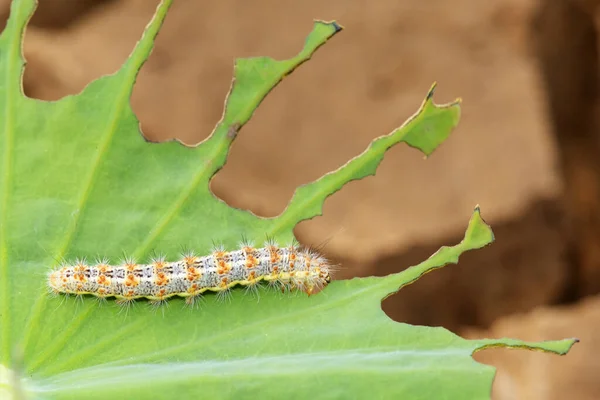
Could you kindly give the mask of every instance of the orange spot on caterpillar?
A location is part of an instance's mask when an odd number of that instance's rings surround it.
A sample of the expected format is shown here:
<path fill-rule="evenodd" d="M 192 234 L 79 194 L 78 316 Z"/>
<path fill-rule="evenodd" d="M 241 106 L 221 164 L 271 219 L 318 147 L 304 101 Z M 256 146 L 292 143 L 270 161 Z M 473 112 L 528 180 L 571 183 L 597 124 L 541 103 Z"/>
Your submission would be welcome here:
<path fill-rule="evenodd" d="M 187 290 L 187 292 L 191 294 L 195 294 L 198 290 L 198 288 L 199 288 L 197 284 L 192 284 Z"/>
<path fill-rule="evenodd" d="M 154 283 L 158 286 L 164 286 L 169 282 L 169 278 L 167 276 L 164 272 L 158 272 L 156 275 L 156 280 L 155 278 Z"/>
<path fill-rule="evenodd" d="M 138 280 L 134 275 L 135 274 L 128 274 L 126 278 L 124 283 L 126 287 L 131 287 L 139 285 L 139 281 Z"/>
<path fill-rule="evenodd" d="M 248 275 L 248 281 L 252 282 L 256 280 L 256 271 L 251 271 Z"/>
<path fill-rule="evenodd" d="M 184 258 L 184 262 L 188 268 L 193 267 L 194 264 L 198 261 L 198 257 L 192 256 L 185 256 Z"/>
<path fill-rule="evenodd" d="M 224 251 L 218 250 L 213 252 L 213 257 L 214 255 L 215 259 L 220 260 L 224 258 L 227 253 Z"/>
<path fill-rule="evenodd" d="M 229 279 L 227 277 L 223 277 L 219 285 L 220 288 L 227 288 L 227 287 L 229 283 Z"/>
<path fill-rule="evenodd" d="M 132 272 L 136 269 L 137 265 L 136 263 L 130 262 L 126 262 L 125 265 L 126 269 L 128 272 Z"/>
<path fill-rule="evenodd" d="M 191 266 L 187 268 L 187 272 L 186 279 L 191 282 L 193 282 L 200 279 L 202 275 L 195 267 Z"/>
<path fill-rule="evenodd" d="M 246 256 L 246 264 L 245 262 L 246 268 L 252 268 L 258 265 L 259 263 L 258 259 L 252 255 L 248 254 Z"/>
<path fill-rule="evenodd" d="M 280 260 L 279 249 L 275 246 L 272 245 L 268 247 L 268 248 L 270 255 L 270 262 L 273 264 L 277 263 Z"/>
<path fill-rule="evenodd" d="M 232 269 L 231 265 L 230 265 L 224 261 L 219 261 L 218 264 L 217 270 L 217 274 L 221 275 L 226 274 L 228 274 Z"/>
<path fill-rule="evenodd" d="M 110 280 L 104 275 L 100 275 L 97 279 L 96 281 L 98 285 L 103 286 L 109 286 L 110 284 Z"/>

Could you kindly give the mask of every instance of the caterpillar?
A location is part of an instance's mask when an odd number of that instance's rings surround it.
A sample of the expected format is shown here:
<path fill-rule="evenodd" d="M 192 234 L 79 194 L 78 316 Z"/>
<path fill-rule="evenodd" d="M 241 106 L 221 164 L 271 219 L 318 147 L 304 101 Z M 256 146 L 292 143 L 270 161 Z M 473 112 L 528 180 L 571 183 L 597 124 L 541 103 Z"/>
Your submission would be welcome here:
<path fill-rule="evenodd" d="M 279 248 L 275 243 L 267 243 L 261 248 L 254 248 L 248 244 L 242 244 L 240 250 L 226 251 L 222 248 L 215 248 L 210 255 L 196 256 L 192 253 L 185 254 L 179 261 L 168 262 L 162 257 L 153 259 L 149 264 L 138 264 L 129 259 L 118 265 L 110 265 L 105 259 L 89 266 L 84 260 L 63 264 L 48 273 L 47 282 L 51 293 L 71 295 L 92 295 L 101 299 L 115 298 L 118 303 L 128 303 L 137 299 L 146 299 L 157 305 L 172 297 L 177 296 L 185 298 L 187 304 L 191 304 L 206 291 L 224 293 L 238 285 L 253 288 L 261 282 L 280 286 L 283 291 L 297 289 L 310 295 L 330 283 L 331 279 L 332 266 L 324 257 L 313 250 L 294 245 Z"/>

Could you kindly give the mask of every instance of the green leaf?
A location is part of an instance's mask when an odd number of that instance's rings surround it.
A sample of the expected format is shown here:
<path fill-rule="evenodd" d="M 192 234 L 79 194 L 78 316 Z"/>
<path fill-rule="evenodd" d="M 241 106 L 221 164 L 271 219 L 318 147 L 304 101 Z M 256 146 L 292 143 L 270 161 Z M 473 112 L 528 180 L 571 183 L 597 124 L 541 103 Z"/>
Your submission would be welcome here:
<path fill-rule="evenodd" d="M 459 121 L 459 102 L 441 106 L 432 103 L 432 89 L 415 115 L 402 127 L 375 140 L 367 150 L 344 166 L 297 191 L 286 210 L 278 218 L 262 219 L 247 211 L 230 208 L 209 191 L 209 180 L 224 165 L 231 144 L 267 93 L 342 28 L 334 22 L 317 21 L 302 50 L 290 60 L 278 61 L 265 57 L 236 60 L 234 80 L 223 117 L 208 139 L 196 147 L 187 147 L 178 142 L 148 143 L 142 136 L 128 100 L 138 72 L 149 53 L 172 0 L 164 0 L 130 57 L 114 75 L 98 78 L 77 95 L 49 103 L 24 97 L 21 87 L 22 68 L 21 41 L 25 25 L 34 8 L 34 0 L 14 0 L 8 25 L 0 38 L 0 342 L 0 398 L 12 399 L 253 398 L 365 397 L 482 398 L 489 394 L 494 369 L 474 362 L 470 356 L 475 350 L 491 346 L 524 347 L 564 354 L 575 341 L 528 343 L 508 339 L 467 341 L 442 328 L 416 327 L 391 321 L 381 310 L 382 299 L 429 271 L 457 261 L 462 252 L 489 244 L 494 237 L 476 208 L 462 243 L 444 248 L 423 263 L 398 274 L 334 282 L 315 296 L 263 292 L 259 301 L 241 290 L 234 290 L 228 303 L 208 294 L 199 309 L 183 308 L 183 300 L 175 299 L 157 313 L 141 301 L 126 312 L 111 302 L 100 306 L 93 298 L 48 297 L 45 280 L 47 272 L 63 258 L 106 256 L 116 263 L 124 253 L 146 261 L 155 251 L 173 260 L 184 248 L 206 254 L 215 241 L 233 249 L 242 237 L 259 241 L 268 236 L 282 242 L 292 240 L 295 224 L 321 214 L 323 200 L 350 181 L 374 174 L 388 148 L 403 141 L 429 155 L 449 134 Z"/>

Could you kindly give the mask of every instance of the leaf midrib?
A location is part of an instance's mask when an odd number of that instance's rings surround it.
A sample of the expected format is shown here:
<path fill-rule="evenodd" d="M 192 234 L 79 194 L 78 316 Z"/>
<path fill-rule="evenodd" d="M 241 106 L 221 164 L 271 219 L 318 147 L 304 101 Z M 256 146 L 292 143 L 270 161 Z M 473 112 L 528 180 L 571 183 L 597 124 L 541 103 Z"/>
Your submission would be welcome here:
<path fill-rule="evenodd" d="M 304 360 L 315 368 L 324 364 L 317 362 L 319 358 L 333 363 L 325 364 L 326 368 L 330 368 L 332 364 L 336 364 L 336 371 L 343 370 L 346 363 L 340 359 L 360 356 L 362 360 L 364 355 L 375 356 L 379 358 L 398 358 L 404 356 L 412 357 L 411 360 L 418 359 L 457 357 L 466 358 L 465 346 L 458 346 L 438 348 L 401 348 L 389 346 L 382 346 L 365 350 L 358 348 L 349 348 L 340 350 L 320 351 L 301 351 L 290 354 L 280 353 L 265 355 L 259 354 L 223 360 L 215 359 L 181 362 L 157 363 L 135 363 L 123 365 L 107 363 L 61 373 L 46 379 L 52 383 L 60 385 L 61 381 L 74 382 L 79 386 L 82 381 L 88 381 L 98 385 L 98 380 L 87 380 L 86 376 L 97 376 L 103 373 L 113 374 L 121 379 L 129 371 L 135 372 L 138 377 L 147 380 L 150 374 L 160 371 L 158 379 L 170 380 L 174 377 L 181 379 L 181 373 L 187 371 L 197 377 L 198 371 L 192 367 L 201 367 L 206 372 L 203 376 L 217 375 L 222 376 L 223 371 L 238 371 L 233 375 L 248 374 L 266 375 L 270 376 L 279 371 L 283 373 L 290 373 L 289 369 L 282 369 L 276 366 L 282 364 L 277 360 Z M 418 365 L 414 363 L 394 363 L 395 371 L 406 370 L 420 370 L 428 366 Z M 274 366 L 272 371 L 265 371 L 264 369 L 244 368 L 247 363 L 258 364 L 265 364 Z M 131 376 L 123 382 L 132 383 Z M 445 367 L 452 367 L 452 363 L 446 363 Z M 234 364 L 239 364 L 239 368 L 231 368 Z M 109 382 L 105 382 L 101 385 L 109 385 Z M 470 361 L 467 366 L 473 366 Z M 297 362 L 290 365 L 299 365 Z M 371 362 L 364 365 L 373 365 Z"/>

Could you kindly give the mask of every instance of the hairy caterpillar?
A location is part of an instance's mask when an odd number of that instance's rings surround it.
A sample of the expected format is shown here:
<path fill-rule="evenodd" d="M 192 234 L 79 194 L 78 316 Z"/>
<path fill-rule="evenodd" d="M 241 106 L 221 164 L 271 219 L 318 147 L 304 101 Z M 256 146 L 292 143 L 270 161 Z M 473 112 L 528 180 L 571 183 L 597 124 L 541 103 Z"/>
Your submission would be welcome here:
<path fill-rule="evenodd" d="M 254 248 L 248 244 L 242 244 L 240 249 L 231 251 L 216 248 L 210 255 L 198 257 L 193 254 L 186 254 L 179 261 L 168 262 L 161 258 L 154 259 L 150 264 L 138 264 L 130 259 L 117 266 L 110 265 L 104 260 L 89 266 L 83 259 L 71 264 L 64 264 L 49 273 L 47 282 L 51 292 L 75 295 L 93 295 L 102 299 L 113 297 L 120 303 L 127 303 L 137 299 L 145 298 L 154 303 L 160 303 L 174 296 L 185 297 L 187 304 L 193 304 L 194 300 L 203 293 L 209 291 L 223 293 L 237 285 L 252 287 L 261 282 L 282 286 L 282 290 L 295 289 L 303 291 L 309 295 L 318 289 L 325 287 L 331 280 L 332 267 L 326 259 L 313 250 L 297 246 L 279 247 L 271 242 L 260 248 Z"/>

